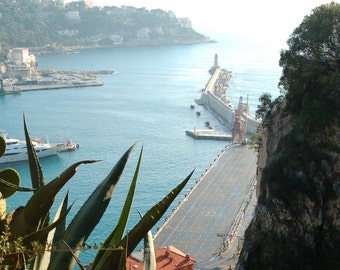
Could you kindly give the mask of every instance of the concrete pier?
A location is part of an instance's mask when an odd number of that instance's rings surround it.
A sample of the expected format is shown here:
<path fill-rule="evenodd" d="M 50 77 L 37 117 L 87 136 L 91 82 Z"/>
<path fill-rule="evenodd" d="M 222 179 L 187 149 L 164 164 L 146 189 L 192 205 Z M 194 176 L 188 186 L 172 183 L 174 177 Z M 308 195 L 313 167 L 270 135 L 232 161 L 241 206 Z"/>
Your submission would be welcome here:
<path fill-rule="evenodd" d="M 229 81 L 231 78 L 231 72 L 217 67 L 215 67 L 210 79 L 200 97 L 196 102 L 201 105 L 203 105 L 210 111 L 219 119 L 226 122 L 230 125 L 234 124 L 236 111 L 233 106 L 227 98 L 225 93 L 229 85 Z M 242 121 L 246 132 L 254 134 L 256 132 L 260 122 L 253 117 L 249 116 L 249 109 L 247 103 L 238 104 L 237 110 L 240 110 L 243 119 Z"/>
<path fill-rule="evenodd" d="M 58 89 L 73 88 L 88 87 L 101 86 L 104 84 L 98 80 L 96 74 L 114 74 L 114 71 L 110 70 L 88 71 L 65 71 L 45 70 L 47 69 L 37 71 L 37 78 L 31 81 L 24 82 L 20 82 L 16 79 L 12 80 L 3 80 L 3 89 L 0 88 L 0 94 L 10 94 L 19 93 L 22 91 L 28 91 L 47 90 Z"/>
<path fill-rule="evenodd" d="M 195 139 L 204 139 L 217 140 L 230 141 L 232 140 L 232 136 L 233 135 L 219 132 L 213 129 L 203 129 L 199 130 L 193 129 L 195 130 L 190 130 L 186 131 L 186 134 L 191 137 Z"/>
<path fill-rule="evenodd" d="M 194 269 L 219 269 L 215 267 L 222 266 L 224 270 L 229 266 L 234 267 L 237 259 L 237 248 L 243 237 L 241 234 L 242 230 L 241 226 L 246 227 L 244 216 L 251 205 L 255 184 L 257 153 L 250 149 L 248 145 L 234 144 L 227 147 L 218 157 L 206 172 L 202 176 L 177 208 L 173 210 L 173 214 L 165 221 L 164 225 L 160 228 L 155 236 L 155 247 L 160 247 L 172 245 L 178 248 L 189 255 L 198 262 Z"/>

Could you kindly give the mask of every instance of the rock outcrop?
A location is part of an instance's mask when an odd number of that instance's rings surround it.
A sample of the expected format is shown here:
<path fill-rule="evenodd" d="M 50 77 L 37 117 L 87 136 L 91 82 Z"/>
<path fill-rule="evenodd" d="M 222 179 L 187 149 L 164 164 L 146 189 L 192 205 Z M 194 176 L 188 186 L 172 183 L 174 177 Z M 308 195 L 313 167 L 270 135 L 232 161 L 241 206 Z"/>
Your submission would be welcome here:
<path fill-rule="evenodd" d="M 340 131 L 339 127 L 334 127 L 318 132 L 311 133 L 299 126 L 296 119 L 287 113 L 285 109 L 285 100 L 269 112 L 262 123 L 262 140 L 259 148 L 258 169 L 258 183 L 257 192 L 258 204 L 253 218 L 245 233 L 244 245 L 239 258 L 237 269 L 338 269 L 340 262 Z"/>

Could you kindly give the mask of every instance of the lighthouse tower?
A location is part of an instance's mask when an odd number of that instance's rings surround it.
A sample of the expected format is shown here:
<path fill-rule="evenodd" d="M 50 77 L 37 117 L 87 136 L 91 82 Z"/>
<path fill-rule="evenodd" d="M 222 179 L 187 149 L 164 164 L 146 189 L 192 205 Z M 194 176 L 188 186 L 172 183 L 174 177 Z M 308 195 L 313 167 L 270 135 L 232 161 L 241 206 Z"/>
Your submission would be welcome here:
<path fill-rule="evenodd" d="M 209 69 L 209 73 L 212 75 L 215 71 L 215 70 L 219 68 L 218 61 L 218 56 L 216 52 L 214 60 L 214 65 Z"/>
<path fill-rule="evenodd" d="M 219 66 L 218 65 L 218 55 L 216 52 L 214 60 L 214 67 L 216 70 Z"/>

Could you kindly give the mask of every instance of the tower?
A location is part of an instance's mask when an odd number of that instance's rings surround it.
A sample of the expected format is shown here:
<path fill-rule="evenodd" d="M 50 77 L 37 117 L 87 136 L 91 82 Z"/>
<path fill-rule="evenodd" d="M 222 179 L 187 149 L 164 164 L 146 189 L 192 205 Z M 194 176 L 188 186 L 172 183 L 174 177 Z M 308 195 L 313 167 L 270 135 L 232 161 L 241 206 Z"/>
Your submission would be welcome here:
<path fill-rule="evenodd" d="M 218 67 L 218 55 L 216 52 L 214 62 L 214 68 L 217 69 Z"/>

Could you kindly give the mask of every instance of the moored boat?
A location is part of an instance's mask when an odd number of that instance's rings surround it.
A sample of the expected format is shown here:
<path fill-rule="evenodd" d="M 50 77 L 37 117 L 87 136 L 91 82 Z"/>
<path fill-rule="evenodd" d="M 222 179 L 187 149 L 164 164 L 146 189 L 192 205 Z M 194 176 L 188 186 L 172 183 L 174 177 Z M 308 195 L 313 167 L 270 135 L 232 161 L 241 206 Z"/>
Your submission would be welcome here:
<path fill-rule="evenodd" d="M 61 149 L 60 152 L 73 151 L 75 151 L 78 147 L 79 149 L 79 144 L 75 143 L 73 143 L 72 139 L 68 139 L 66 144 L 63 144 Z"/>
<path fill-rule="evenodd" d="M 0 163 L 5 163 L 23 161 L 28 160 L 28 158 L 26 142 L 15 138 L 8 138 L 5 131 L 0 131 L 0 135 L 5 139 L 6 145 L 6 150 L 4 155 L 0 159 Z M 60 152 L 64 144 L 52 144 L 43 142 L 36 140 L 32 140 L 32 144 L 35 150 L 38 157 L 39 158 L 47 157 L 51 156 L 56 155 Z"/>

